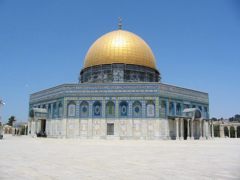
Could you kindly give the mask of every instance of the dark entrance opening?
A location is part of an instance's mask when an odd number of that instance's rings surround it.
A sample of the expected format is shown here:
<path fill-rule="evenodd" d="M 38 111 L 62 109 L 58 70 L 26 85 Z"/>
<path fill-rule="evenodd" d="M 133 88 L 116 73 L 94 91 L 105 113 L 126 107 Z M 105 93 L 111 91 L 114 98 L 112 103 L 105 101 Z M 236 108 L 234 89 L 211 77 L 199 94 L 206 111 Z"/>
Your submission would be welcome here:
<path fill-rule="evenodd" d="M 41 120 L 41 133 L 44 134 L 46 133 L 46 120 Z"/>
<path fill-rule="evenodd" d="M 187 140 L 187 120 L 184 120 L 184 140 Z"/>
<path fill-rule="evenodd" d="M 114 135 L 114 124 L 112 123 L 108 123 L 107 126 L 107 135 Z"/>

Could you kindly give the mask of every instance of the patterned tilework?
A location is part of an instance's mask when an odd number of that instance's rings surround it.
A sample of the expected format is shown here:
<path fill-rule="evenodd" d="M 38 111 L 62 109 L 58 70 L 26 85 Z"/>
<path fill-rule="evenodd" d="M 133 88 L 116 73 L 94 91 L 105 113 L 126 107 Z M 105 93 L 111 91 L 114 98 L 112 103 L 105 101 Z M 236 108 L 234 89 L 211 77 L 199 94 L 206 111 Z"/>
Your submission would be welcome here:
<path fill-rule="evenodd" d="M 102 117 L 105 117 L 105 99 L 103 99 L 103 103 L 102 112 Z"/>
<path fill-rule="evenodd" d="M 79 106 L 80 102 L 78 100 L 76 103 L 76 116 L 79 117 Z"/>
<path fill-rule="evenodd" d="M 130 100 L 129 105 L 129 117 L 132 117 L 132 102 Z"/>
<path fill-rule="evenodd" d="M 127 135 L 127 121 L 120 121 L 121 127 L 121 135 Z"/>
<path fill-rule="evenodd" d="M 75 123 L 74 120 L 70 119 L 68 119 L 67 124 L 67 134 L 68 138 L 73 138 L 74 136 L 75 127 Z"/>
<path fill-rule="evenodd" d="M 147 132 L 149 136 L 154 136 L 154 120 L 148 120 L 147 123 L 148 129 L 147 127 Z"/>
<path fill-rule="evenodd" d="M 119 107 L 119 102 L 117 97 L 116 102 L 116 117 L 118 117 Z"/>
<path fill-rule="evenodd" d="M 116 93 L 120 95 L 126 94 L 127 95 L 131 94 L 134 95 L 139 94 L 139 95 L 143 94 L 147 94 L 156 95 L 175 98 L 195 101 L 199 101 L 207 103 L 209 102 L 208 94 L 203 92 L 193 90 L 175 86 L 170 85 L 161 83 L 137 83 L 105 84 L 81 84 L 78 83 L 74 84 L 64 84 L 35 93 L 30 95 L 30 104 L 36 102 L 56 97 L 63 97 L 66 95 L 73 95 L 79 94 L 85 96 L 90 94 L 94 96 L 97 95 L 108 94 L 115 95 Z"/>
<path fill-rule="evenodd" d="M 155 98 L 156 104 L 155 102 L 156 112 L 156 117 L 159 117 L 159 98 L 157 97 Z"/>
<path fill-rule="evenodd" d="M 94 120 L 93 127 L 94 125 L 93 129 L 94 127 L 93 131 L 95 136 L 99 136 L 100 135 L 101 125 L 101 121 L 99 120 Z"/>
<path fill-rule="evenodd" d="M 143 101 L 142 102 L 142 116 L 145 117 L 145 102 L 146 104 L 145 100 Z"/>

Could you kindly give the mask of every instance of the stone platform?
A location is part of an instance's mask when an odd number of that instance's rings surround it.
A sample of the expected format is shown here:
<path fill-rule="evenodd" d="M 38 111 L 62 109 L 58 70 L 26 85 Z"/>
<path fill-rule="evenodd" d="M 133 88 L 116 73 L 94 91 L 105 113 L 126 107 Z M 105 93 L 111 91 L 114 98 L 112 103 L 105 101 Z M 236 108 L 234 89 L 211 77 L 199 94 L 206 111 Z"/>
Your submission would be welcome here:
<path fill-rule="evenodd" d="M 85 180 L 90 179 L 127 179 L 131 180 L 138 179 L 158 180 L 163 179 L 190 180 L 197 179 L 201 180 L 214 179 L 240 179 L 240 138 L 234 139 L 219 139 L 204 141 L 205 140 L 185 141 L 163 141 L 129 140 L 105 140 L 93 139 L 89 140 L 79 139 L 58 139 L 36 138 L 29 138 L 15 137 L 4 135 L 4 137 L 0 142 L 0 180 L 5 179 L 7 180 L 12 179 L 42 179 L 40 180 L 49 179 L 81 179 Z"/>

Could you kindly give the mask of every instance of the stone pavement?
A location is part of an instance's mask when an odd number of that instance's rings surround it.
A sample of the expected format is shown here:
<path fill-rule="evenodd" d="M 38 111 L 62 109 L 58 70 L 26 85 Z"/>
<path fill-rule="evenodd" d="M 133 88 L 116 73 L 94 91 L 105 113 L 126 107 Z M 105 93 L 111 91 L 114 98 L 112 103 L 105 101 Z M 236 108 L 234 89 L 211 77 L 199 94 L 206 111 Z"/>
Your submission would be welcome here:
<path fill-rule="evenodd" d="M 61 139 L 14 137 L 5 135 L 3 140 L 0 140 L 0 180 L 4 179 L 8 180 L 29 179 L 61 179 L 65 180 L 74 179 L 80 179 L 84 180 L 91 179 L 125 179 L 145 179 L 150 180 L 154 179 L 159 180 L 163 179 L 190 180 L 197 179 L 201 180 L 216 179 L 240 179 L 240 138 L 236 139 L 218 139 L 205 141 L 194 140 L 196 141 L 163 141 L 129 140 L 101 140 L 93 139 L 89 140 L 77 139 Z"/>

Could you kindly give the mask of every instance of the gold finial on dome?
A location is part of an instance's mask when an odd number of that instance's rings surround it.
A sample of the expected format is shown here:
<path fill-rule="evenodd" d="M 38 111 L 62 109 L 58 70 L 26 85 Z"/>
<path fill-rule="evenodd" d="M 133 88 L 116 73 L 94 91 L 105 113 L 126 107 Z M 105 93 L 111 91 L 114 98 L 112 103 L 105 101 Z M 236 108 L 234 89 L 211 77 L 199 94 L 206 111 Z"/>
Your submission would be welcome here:
<path fill-rule="evenodd" d="M 122 23 L 121 25 L 122 18 L 120 17 L 119 17 L 119 29 L 121 30 Z"/>

